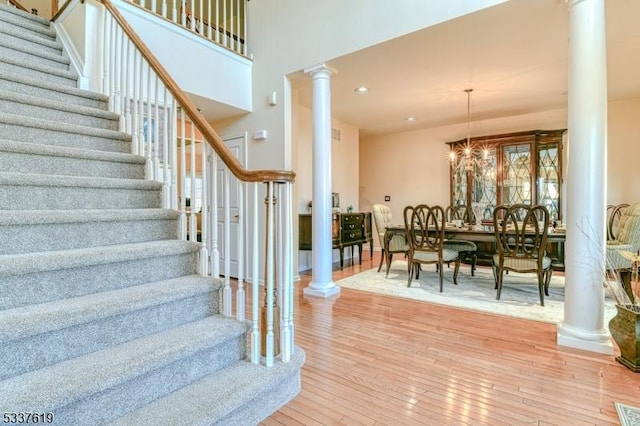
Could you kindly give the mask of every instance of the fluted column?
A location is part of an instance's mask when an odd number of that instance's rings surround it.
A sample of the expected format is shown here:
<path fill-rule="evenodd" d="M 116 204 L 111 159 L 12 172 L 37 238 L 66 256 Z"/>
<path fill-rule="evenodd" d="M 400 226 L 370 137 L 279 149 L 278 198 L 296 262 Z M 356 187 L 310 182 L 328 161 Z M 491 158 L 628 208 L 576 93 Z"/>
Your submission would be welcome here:
<path fill-rule="evenodd" d="M 330 80 L 334 70 L 323 63 L 305 70 L 305 73 L 311 75 L 313 86 L 313 106 L 312 111 L 313 119 L 312 166 L 313 171 L 312 226 L 312 279 L 308 287 L 303 290 L 305 295 L 323 297 L 327 297 L 340 293 L 340 288 L 332 281 L 332 215 L 331 192 L 332 188 L 331 171 L 331 117 Z"/>
<path fill-rule="evenodd" d="M 602 353 L 612 354 L 612 349 L 609 334 L 604 323 L 604 296 L 603 279 L 605 244 L 607 124 L 607 97 L 605 0 L 568 0 L 570 19 L 568 88 L 568 163 L 566 209 L 567 237 L 565 258 L 566 284 L 563 322 L 558 325 L 557 342 L 560 345 Z"/>

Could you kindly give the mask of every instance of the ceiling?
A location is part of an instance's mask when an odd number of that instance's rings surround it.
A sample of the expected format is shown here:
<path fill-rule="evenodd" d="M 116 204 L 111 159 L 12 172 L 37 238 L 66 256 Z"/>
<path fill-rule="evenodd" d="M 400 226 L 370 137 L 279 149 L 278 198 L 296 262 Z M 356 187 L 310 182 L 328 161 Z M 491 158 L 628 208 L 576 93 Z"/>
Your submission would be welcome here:
<path fill-rule="evenodd" d="M 567 95 L 569 11 L 562 0 L 511 0 L 496 6 L 465 16 L 326 62 L 338 72 L 331 80 L 332 115 L 337 119 L 360 128 L 360 138 L 377 135 L 463 123 L 467 121 L 467 96 L 464 90 L 471 87 L 471 121 L 483 120 L 556 109 L 566 107 Z M 609 101 L 640 96 L 640 0 L 606 0 L 608 88 Z M 301 105 L 311 107 L 311 79 L 301 72 L 291 76 L 293 85 L 299 92 Z M 367 94 L 356 94 L 353 89 L 362 85 L 369 87 Z M 409 116 L 416 118 L 414 122 L 404 121 Z"/>

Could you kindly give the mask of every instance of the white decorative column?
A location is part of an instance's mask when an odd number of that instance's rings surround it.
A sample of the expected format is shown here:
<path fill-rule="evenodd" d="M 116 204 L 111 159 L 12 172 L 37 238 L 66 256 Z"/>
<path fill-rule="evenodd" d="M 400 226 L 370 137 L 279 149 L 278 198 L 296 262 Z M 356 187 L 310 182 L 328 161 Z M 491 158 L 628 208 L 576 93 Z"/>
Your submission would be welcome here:
<path fill-rule="evenodd" d="M 604 324 L 604 296 L 603 279 L 606 236 L 605 229 L 606 191 L 607 119 L 606 36 L 605 25 L 605 0 L 568 0 L 570 20 L 568 87 L 568 161 L 566 209 L 567 237 L 565 257 L 566 279 L 564 310 L 564 321 L 557 326 L 557 341 L 559 345 L 608 354 L 614 353 L 609 334 Z"/>
<path fill-rule="evenodd" d="M 323 297 L 328 297 L 340 293 L 340 288 L 332 281 L 332 211 L 331 194 L 332 190 L 331 169 L 331 125 L 330 78 L 335 71 L 323 63 L 304 70 L 305 73 L 310 75 L 313 81 L 313 105 L 312 109 L 313 119 L 312 166 L 313 170 L 312 227 L 312 279 L 308 287 L 303 290 L 304 295 Z"/>

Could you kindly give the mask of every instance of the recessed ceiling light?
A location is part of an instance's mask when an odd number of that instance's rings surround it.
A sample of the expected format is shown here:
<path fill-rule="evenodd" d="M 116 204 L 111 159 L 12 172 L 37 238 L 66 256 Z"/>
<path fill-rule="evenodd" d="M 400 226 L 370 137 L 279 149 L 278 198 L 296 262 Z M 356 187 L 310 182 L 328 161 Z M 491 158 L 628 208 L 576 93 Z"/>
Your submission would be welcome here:
<path fill-rule="evenodd" d="M 414 117 L 406 117 L 405 120 L 407 122 L 415 122 L 416 120 L 416 118 Z"/>
<path fill-rule="evenodd" d="M 369 89 L 367 87 L 363 86 L 359 86 L 354 89 L 354 92 L 357 94 L 363 94 L 368 93 Z"/>

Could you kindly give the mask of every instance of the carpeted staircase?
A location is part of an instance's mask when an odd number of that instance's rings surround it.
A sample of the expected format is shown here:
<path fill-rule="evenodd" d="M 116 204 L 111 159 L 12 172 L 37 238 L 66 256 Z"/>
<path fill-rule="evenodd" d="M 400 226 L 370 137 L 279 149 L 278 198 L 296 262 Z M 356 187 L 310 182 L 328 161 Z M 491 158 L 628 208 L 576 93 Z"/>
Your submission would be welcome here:
<path fill-rule="evenodd" d="M 177 239 L 178 213 L 161 208 L 161 184 L 144 179 L 144 158 L 129 154 L 131 137 L 118 131 L 118 118 L 107 110 L 107 99 L 102 95 L 77 89 L 77 80 L 59 41 L 46 20 L 0 4 L 0 413 L 53 413 L 55 424 L 68 425 L 113 424 L 134 425 L 256 424 L 298 393 L 304 352 L 298 350 L 289 364 L 279 363 L 269 369 L 246 361 L 247 325 L 219 314 L 221 285 L 219 280 L 197 275 L 198 244 Z"/>

